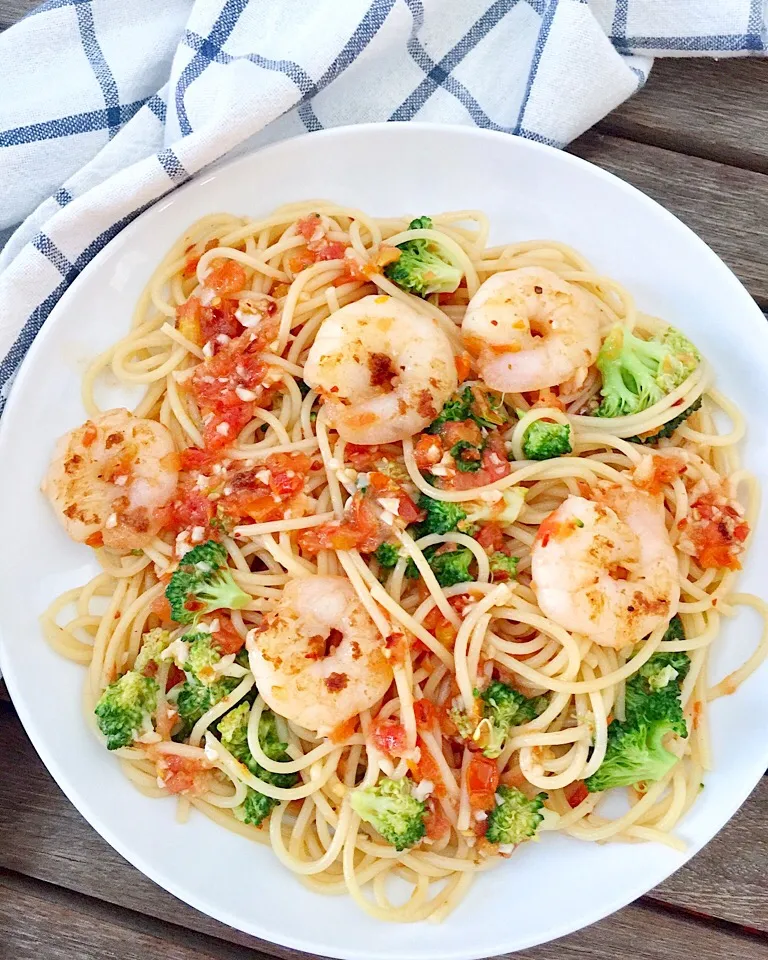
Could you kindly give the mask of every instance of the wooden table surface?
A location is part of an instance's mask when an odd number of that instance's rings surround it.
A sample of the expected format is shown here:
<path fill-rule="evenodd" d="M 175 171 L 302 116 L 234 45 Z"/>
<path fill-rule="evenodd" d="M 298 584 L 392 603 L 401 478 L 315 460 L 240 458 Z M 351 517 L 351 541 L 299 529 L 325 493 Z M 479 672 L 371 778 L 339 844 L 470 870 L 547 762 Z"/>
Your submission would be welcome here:
<path fill-rule="evenodd" d="M 182 960 L 296 955 L 230 929 L 184 905 L 129 866 L 74 810 L 35 754 L 0 682 L 0 959 L 71 960 Z M 572 151 L 634 184 L 687 222 L 731 267 L 764 310 L 768 306 L 768 61 L 754 60 L 658 60 L 645 89 L 571 146 Z M 558 941 L 517 955 L 522 960 L 667 960 L 694 957 L 698 960 L 768 960 L 768 780 L 765 776 L 740 812 L 700 854 L 648 896 L 596 925 Z M 0 30 L 9 26 L 34 4 L 31 0 L 0 0 Z"/>

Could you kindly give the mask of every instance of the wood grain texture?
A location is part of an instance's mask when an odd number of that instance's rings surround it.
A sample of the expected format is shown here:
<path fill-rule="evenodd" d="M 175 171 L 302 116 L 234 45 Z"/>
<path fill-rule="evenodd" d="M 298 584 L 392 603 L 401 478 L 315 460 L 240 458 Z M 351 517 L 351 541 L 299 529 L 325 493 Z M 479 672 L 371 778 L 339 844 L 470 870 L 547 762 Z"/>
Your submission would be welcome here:
<path fill-rule="evenodd" d="M 90 898 L 65 893 L 57 888 L 5 872 L 0 875 L 0 928 L 3 932 L 0 955 L 17 960 L 194 960 L 265 960 L 266 956 L 291 957 L 293 952 L 272 945 L 270 954 L 213 939 L 173 924 L 158 923 L 127 910 L 114 908 Z M 646 907 L 636 906 L 556 943 L 524 951 L 513 956 L 525 960 L 613 960 L 631 957 L 635 960 L 667 960 L 671 957 L 696 956 L 698 960 L 720 960 L 726 956 L 743 960 L 768 960 L 768 943 L 725 929 L 673 917 Z M 685 943 L 685 955 L 679 951 Z"/>
<path fill-rule="evenodd" d="M 768 87 L 768 61 L 754 58 L 721 59 L 657 59 L 645 87 L 597 125 L 599 131 L 768 174 L 768 144 L 766 100 L 765 94 Z"/>
<path fill-rule="evenodd" d="M 621 138 L 589 132 L 569 146 L 569 151 L 600 166 L 637 187 L 676 215 L 712 247 L 739 277 L 760 305 L 768 305 L 768 258 L 765 251 L 765 224 L 768 220 L 768 175 L 741 169 L 704 159 L 687 156 L 657 147 L 635 143 Z M 619 222 L 611 222 L 610 230 L 622 229 Z"/>
<path fill-rule="evenodd" d="M 170 930 L 167 925 L 153 924 L 124 910 L 115 910 L 90 899 L 77 897 L 46 885 L 7 874 L 0 875 L 0 929 L 2 933 L 0 956 L 20 960 L 208 960 L 224 960 L 260 960 L 264 954 L 229 946 L 218 941 L 180 929 Z"/>
<path fill-rule="evenodd" d="M 0 30 L 6 29 L 21 18 L 29 11 L 40 4 L 41 0 L 0 0 Z"/>
<path fill-rule="evenodd" d="M 0 751 L 4 771 L 0 781 L 0 867 L 66 888 L 241 945 L 267 949 L 272 948 L 210 919 L 183 904 L 133 869 L 86 823 L 64 797 L 35 754 L 10 706 L 0 706 Z M 676 906 L 768 933 L 768 899 L 765 894 L 766 832 L 764 826 L 768 800 L 768 780 L 764 781 L 740 813 L 704 851 L 645 900 L 647 908 Z M 637 905 L 604 922 L 615 936 L 629 924 L 626 935 L 640 936 L 638 929 L 646 915 Z M 558 957 L 583 956 L 587 954 L 561 952 L 558 944 Z M 548 958 L 548 954 L 532 951 L 521 956 Z M 633 956 L 653 958 L 664 955 L 651 952 Z M 738 957 L 753 960 L 753 955 L 746 951 Z M 563 940 L 563 949 L 579 935 Z"/>

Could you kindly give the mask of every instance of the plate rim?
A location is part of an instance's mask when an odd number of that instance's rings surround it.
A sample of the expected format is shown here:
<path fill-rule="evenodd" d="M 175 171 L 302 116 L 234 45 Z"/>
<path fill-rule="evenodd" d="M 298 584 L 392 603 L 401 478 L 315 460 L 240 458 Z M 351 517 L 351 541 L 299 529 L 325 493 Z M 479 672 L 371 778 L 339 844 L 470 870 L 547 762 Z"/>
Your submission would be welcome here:
<path fill-rule="evenodd" d="M 34 368 L 36 357 L 46 339 L 45 329 L 56 323 L 88 278 L 111 256 L 116 245 L 128 242 L 148 222 L 181 201 L 187 192 L 250 164 L 255 156 L 290 148 L 303 141 L 364 136 L 387 136 L 390 130 L 418 134 L 440 131 L 474 139 L 504 140 L 513 149 L 556 155 L 562 161 L 608 182 L 659 214 L 673 229 L 682 230 L 730 282 L 734 296 L 744 298 L 742 322 L 766 324 L 764 317 L 748 290 L 731 269 L 705 241 L 673 213 L 627 181 L 581 157 L 523 137 L 476 127 L 420 121 L 400 121 L 339 126 L 282 139 L 231 158 L 219 160 L 197 172 L 190 180 L 156 200 L 104 246 L 68 287 L 49 315 L 17 369 L 0 424 L 0 463 L 3 459 L 11 422 L 15 420 L 21 389 Z M 33 747 L 62 792 L 86 821 L 118 854 L 156 884 L 197 911 L 261 941 L 318 956 L 357 960 L 361 957 L 372 958 L 375 954 L 342 948 L 331 953 L 318 952 L 318 946 L 300 935 L 266 933 L 258 921 L 244 922 L 217 908 L 212 910 L 198 895 L 179 892 L 184 885 L 149 865 L 92 812 L 86 795 L 71 783 L 65 767 L 47 747 L 43 728 L 38 726 L 20 691 L 9 655 L 3 653 L 5 644 L 0 610 L 0 663 L 13 706 Z M 549 943 L 594 924 L 639 899 L 680 869 L 722 830 L 757 786 L 768 762 L 768 741 L 758 775 L 744 775 L 742 790 L 736 791 L 716 813 L 717 826 L 704 841 L 691 843 L 670 871 L 665 863 L 656 869 L 651 887 L 644 881 L 632 884 L 630 894 L 622 893 L 609 900 L 605 899 L 583 919 L 556 927 L 546 941 L 535 935 L 519 942 L 514 952 Z M 511 951 L 502 939 L 477 951 L 459 948 L 419 954 L 419 960 L 478 960 Z M 389 958 L 395 955 L 387 952 L 377 955 Z"/>

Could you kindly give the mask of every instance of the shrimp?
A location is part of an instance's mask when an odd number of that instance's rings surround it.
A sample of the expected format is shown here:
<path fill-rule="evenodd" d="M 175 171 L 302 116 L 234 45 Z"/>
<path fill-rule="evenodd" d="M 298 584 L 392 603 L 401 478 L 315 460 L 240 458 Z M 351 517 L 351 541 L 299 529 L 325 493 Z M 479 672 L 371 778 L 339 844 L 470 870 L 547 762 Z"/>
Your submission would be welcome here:
<path fill-rule="evenodd" d="M 162 525 L 162 510 L 176 490 L 178 471 L 172 437 L 166 427 L 155 421 L 137 418 L 125 409 L 113 409 L 102 414 L 63 436 L 58 442 L 52 462 L 41 489 L 46 494 L 66 531 L 73 540 L 95 546 L 104 546 L 124 552 L 149 544 Z"/>
<path fill-rule="evenodd" d="M 558 385 L 580 374 L 594 362 L 600 349 L 600 314 L 586 292 L 546 268 L 523 267 L 492 275 L 482 284 L 469 303 L 462 325 L 462 336 L 466 348 L 475 359 L 481 376 L 488 386 L 499 391 L 517 393 L 541 389 Z"/>
<path fill-rule="evenodd" d="M 366 445 L 399 441 L 418 433 L 434 419 L 458 385 L 456 366 L 450 342 L 435 319 L 419 313 L 407 304 L 388 296 L 371 295 L 342 307 L 324 321 L 310 350 L 304 369 L 305 381 L 321 393 L 331 424 L 345 441 Z"/>
<path fill-rule="evenodd" d="M 392 681 L 392 670 L 384 653 L 384 642 L 350 583 L 342 577 L 315 575 L 290 581 L 285 587 L 278 605 L 261 626 L 249 631 L 246 642 L 251 668 L 260 692 L 268 706 L 278 714 L 324 737 L 340 724 L 372 706 L 383 697 Z"/>
<path fill-rule="evenodd" d="M 546 616 L 572 632 L 590 637 L 595 643 L 618 649 L 636 643 L 660 624 L 669 620 L 676 610 L 680 594 L 678 567 L 675 552 L 666 529 L 661 502 L 644 492 L 616 486 L 608 488 L 597 502 L 578 496 L 570 496 L 540 524 L 532 551 L 533 587 L 540 607 Z"/>

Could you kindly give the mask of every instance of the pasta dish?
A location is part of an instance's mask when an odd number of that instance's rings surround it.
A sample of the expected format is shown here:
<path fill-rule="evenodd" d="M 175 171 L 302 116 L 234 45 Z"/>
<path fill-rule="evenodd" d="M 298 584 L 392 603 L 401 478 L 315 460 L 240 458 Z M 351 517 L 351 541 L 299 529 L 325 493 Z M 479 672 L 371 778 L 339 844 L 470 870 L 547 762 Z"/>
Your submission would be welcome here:
<path fill-rule="evenodd" d="M 194 223 L 169 251 L 139 300 L 130 332 L 90 366 L 82 388 L 88 420 L 61 439 L 42 487 L 68 535 L 94 549 L 102 571 L 87 584 L 59 597 L 41 619 L 46 637 L 59 653 L 86 666 L 85 707 L 90 724 L 138 789 L 151 798 L 175 797 L 180 820 L 194 809 L 241 836 L 270 845 L 276 857 L 315 892 L 347 893 L 375 918 L 396 921 L 442 920 L 459 902 L 476 876 L 553 831 L 586 841 L 658 842 L 682 849 L 674 828 L 695 801 L 709 767 L 708 703 L 735 689 L 766 657 L 766 636 L 741 668 L 712 686 L 707 660 L 724 618 L 746 604 L 766 618 L 766 603 L 735 588 L 757 513 L 758 484 L 738 463 L 743 416 L 715 387 L 712 369 L 682 331 L 637 310 L 628 291 L 563 244 L 539 240 L 488 246 L 488 218 L 476 211 L 384 220 L 324 200 L 286 205 L 262 220 L 217 213 Z M 145 392 L 135 409 L 98 409 L 95 386 L 106 375 Z"/>

